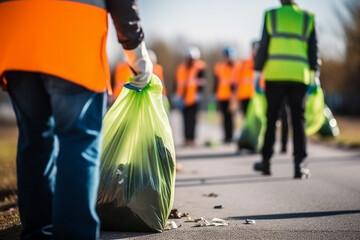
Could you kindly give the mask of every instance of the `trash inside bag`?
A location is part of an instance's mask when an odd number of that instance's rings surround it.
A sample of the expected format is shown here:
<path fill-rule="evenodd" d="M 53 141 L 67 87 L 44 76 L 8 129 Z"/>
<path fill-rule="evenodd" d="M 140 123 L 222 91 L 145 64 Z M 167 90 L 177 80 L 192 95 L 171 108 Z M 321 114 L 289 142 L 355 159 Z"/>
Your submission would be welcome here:
<path fill-rule="evenodd" d="M 140 91 L 124 88 L 117 99 L 103 119 L 103 141 L 99 190 L 97 205 L 97 209 L 101 222 L 101 229 L 111 231 L 143 231 L 162 232 L 165 226 L 173 204 L 174 198 L 175 174 L 175 152 L 171 128 L 164 108 L 162 96 L 162 85 L 159 78 L 153 75 L 149 85 Z"/>
<path fill-rule="evenodd" d="M 304 117 L 305 117 L 305 131 L 308 136 L 312 135 L 316 133 L 317 133 L 324 123 L 325 119 L 325 115 L 323 113 L 324 107 L 325 109 L 325 104 L 324 95 L 322 90 L 321 87 L 317 87 L 307 98 L 306 101 Z"/>
<path fill-rule="evenodd" d="M 259 151 L 263 144 L 264 136 L 266 128 L 266 121 L 267 101 L 265 95 L 262 93 L 255 93 L 253 97 L 250 99 L 246 113 L 245 122 L 238 140 L 238 149 L 248 149 L 252 151 Z"/>

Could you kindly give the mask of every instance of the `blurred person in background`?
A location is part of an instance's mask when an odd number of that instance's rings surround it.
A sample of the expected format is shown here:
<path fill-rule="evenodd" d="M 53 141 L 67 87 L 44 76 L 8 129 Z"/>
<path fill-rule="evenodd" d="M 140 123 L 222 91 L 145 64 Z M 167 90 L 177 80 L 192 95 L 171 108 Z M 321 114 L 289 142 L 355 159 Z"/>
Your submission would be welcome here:
<path fill-rule="evenodd" d="M 206 83 L 205 72 L 206 65 L 204 61 L 200 60 L 200 50 L 196 47 L 191 47 L 186 50 L 185 56 L 185 60 L 181 63 L 179 65 L 176 70 L 176 87 L 175 94 L 173 100 L 175 104 L 178 108 L 182 109 L 184 124 L 184 130 L 185 146 L 195 146 L 195 134 L 197 119 L 197 113 L 199 108 L 199 104 L 202 99 L 202 92 Z"/>
<path fill-rule="evenodd" d="M 114 73 L 114 77 L 112 89 L 112 95 L 109 95 L 109 105 L 113 104 L 118 97 L 123 87 L 129 80 L 133 75 L 132 71 L 126 59 L 125 59 L 121 61 L 116 65 Z"/>
<path fill-rule="evenodd" d="M 100 224 L 95 208 L 99 181 L 99 161 L 100 155 L 102 118 L 106 108 L 106 88 L 110 90 L 110 73 L 106 53 L 106 40 L 108 28 L 108 12 L 110 12 L 116 27 L 118 37 L 130 65 L 136 75 L 131 85 L 136 88 L 141 89 L 147 85 L 152 74 L 152 64 L 146 50 L 143 31 L 140 22 L 136 2 L 129 0 L 106 0 L 93 1 L 81 0 L 65 1 L 61 0 L 53 1 L 18 0 L 18 1 L 0 1 L 0 34 L 7 37 L 0 38 L 0 68 L 1 84 L 8 91 L 16 116 L 19 131 L 17 155 L 17 187 L 19 209 L 22 226 L 21 239 L 64 239 L 88 240 L 99 238 Z"/>
<path fill-rule="evenodd" d="M 251 56 L 246 59 L 242 61 L 241 67 L 237 77 L 238 80 L 236 89 L 235 93 L 236 95 L 235 99 L 241 103 L 241 110 L 244 117 L 246 116 L 247 107 L 250 100 L 254 94 L 255 92 L 255 83 L 254 85 L 255 80 L 254 59 L 259 46 L 259 42 L 254 40 L 251 44 L 252 50 L 252 52 Z M 263 81 L 262 84 L 263 86 Z"/>
<path fill-rule="evenodd" d="M 225 47 L 222 52 L 223 60 L 218 62 L 214 65 L 214 87 L 215 97 L 222 114 L 223 125 L 224 135 L 224 143 L 231 143 L 233 139 L 233 112 L 230 105 L 231 99 L 234 93 L 236 82 L 237 71 L 240 69 L 241 63 L 235 60 L 235 53 L 233 49 L 229 47 Z"/>
<path fill-rule="evenodd" d="M 317 40 L 315 28 L 314 14 L 303 10 L 292 0 L 281 0 L 282 7 L 266 11 L 265 16 L 262 38 L 255 62 L 256 78 L 256 91 L 262 92 L 259 84 L 260 72 L 264 71 L 265 79 L 266 83 L 265 92 L 268 104 L 267 113 L 267 125 L 264 143 L 262 150 L 262 161 L 255 163 L 254 168 L 256 171 L 260 171 L 265 175 L 271 175 L 270 166 L 270 160 L 273 154 L 273 148 L 275 140 L 275 129 L 280 109 L 286 97 L 291 113 L 291 118 L 293 130 L 294 162 L 294 178 L 299 179 L 306 179 L 309 175 L 309 171 L 305 165 L 305 159 L 307 155 L 304 117 L 305 99 L 307 87 L 316 84 L 315 77 L 315 73 L 319 67 L 319 62 Z"/>

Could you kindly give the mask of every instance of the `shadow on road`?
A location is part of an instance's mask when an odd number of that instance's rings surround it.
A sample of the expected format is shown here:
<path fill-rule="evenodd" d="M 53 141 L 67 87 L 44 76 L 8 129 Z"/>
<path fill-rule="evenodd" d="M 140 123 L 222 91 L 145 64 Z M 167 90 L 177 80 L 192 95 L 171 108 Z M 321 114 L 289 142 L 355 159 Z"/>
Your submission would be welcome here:
<path fill-rule="evenodd" d="M 262 215 L 255 215 L 243 216 L 231 217 L 227 218 L 228 220 L 232 219 L 233 220 L 243 220 L 247 219 L 264 220 L 278 220 L 285 219 L 306 218 L 310 218 L 323 217 L 339 215 L 354 214 L 359 214 L 360 210 L 346 210 L 342 211 L 335 211 L 317 212 L 313 212 L 293 213 L 276 214 Z"/>
<path fill-rule="evenodd" d="M 110 240 L 123 239 L 127 239 L 133 237 L 139 237 L 144 236 L 158 234 L 156 233 L 148 233 L 130 232 L 112 232 L 102 231 L 101 234 L 101 240 Z"/>
<path fill-rule="evenodd" d="M 177 155 L 176 158 L 178 160 L 184 161 L 185 160 L 206 160 L 215 159 L 232 158 L 237 156 L 239 155 L 234 152 L 231 152 L 227 153 L 215 153 L 203 154 L 185 155 Z"/>
<path fill-rule="evenodd" d="M 293 181 L 293 178 L 287 177 L 265 177 L 258 174 L 249 174 L 245 175 L 230 175 L 211 177 L 188 178 L 177 179 L 175 185 L 176 188 L 185 187 L 190 187 L 205 186 L 216 185 L 239 184 L 255 183 L 272 182 L 289 181 Z"/>
<path fill-rule="evenodd" d="M 204 154 L 182 155 L 178 155 L 177 154 L 176 159 L 180 161 L 185 161 L 192 160 L 190 161 L 203 160 L 216 160 L 228 158 L 236 158 L 240 160 L 244 160 L 243 157 L 245 155 L 241 155 L 236 152 L 230 152 L 228 153 L 212 153 Z M 308 163 L 323 163 L 334 162 L 355 161 L 360 161 L 360 154 L 354 154 L 356 155 L 333 156 L 311 157 L 311 155 L 308 159 Z M 278 159 L 275 155 L 274 160 L 278 163 L 288 163 L 291 158 L 293 157 L 289 156 L 288 155 L 289 159 Z M 249 156 L 256 156 L 256 154 L 250 154 L 250 153 L 246 155 Z M 261 156 L 259 153 L 259 161 Z M 250 159 L 245 159 L 248 160 Z"/>

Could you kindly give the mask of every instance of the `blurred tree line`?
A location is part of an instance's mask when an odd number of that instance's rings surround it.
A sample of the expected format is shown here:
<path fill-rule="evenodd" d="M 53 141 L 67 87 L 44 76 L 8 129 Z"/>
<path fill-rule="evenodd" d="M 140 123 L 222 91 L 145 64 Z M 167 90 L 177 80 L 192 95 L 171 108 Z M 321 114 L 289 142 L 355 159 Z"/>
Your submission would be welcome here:
<path fill-rule="evenodd" d="M 334 112 L 342 114 L 356 115 L 360 116 L 360 1 L 356 0 L 348 0 L 344 2 L 345 8 L 349 15 L 348 17 L 345 16 L 338 12 L 339 20 L 343 28 L 345 45 L 345 50 L 344 59 L 322 59 L 323 63 L 321 74 L 321 82 L 326 94 L 326 99 L 327 103 Z"/>

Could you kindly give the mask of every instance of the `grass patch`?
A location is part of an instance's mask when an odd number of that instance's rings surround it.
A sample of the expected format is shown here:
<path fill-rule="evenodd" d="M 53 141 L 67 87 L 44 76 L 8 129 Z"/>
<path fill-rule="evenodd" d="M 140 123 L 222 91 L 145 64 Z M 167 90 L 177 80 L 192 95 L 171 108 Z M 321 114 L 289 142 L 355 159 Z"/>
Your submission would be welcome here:
<path fill-rule="evenodd" d="M 358 117 L 354 117 L 334 116 L 337 121 L 340 130 L 340 134 L 336 138 L 328 137 L 322 137 L 318 135 L 311 136 L 311 140 L 319 141 L 330 144 L 348 148 L 360 148 L 360 118 Z"/>
<path fill-rule="evenodd" d="M 10 210 L 9 213 L 0 215 L 0 239 L 5 240 L 15 240 L 20 239 L 21 227 L 19 214 L 18 210 Z"/>
<path fill-rule="evenodd" d="M 0 197 L 0 239 L 5 240 L 11 240 L 20 239 L 21 227 L 20 219 L 17 204 L 16 170 L 16 155 L 17 137 L 18 133 L 17 128 L 15 124 L 8 123 L 4 124 L 4 123 L 0 125 Z"/>

